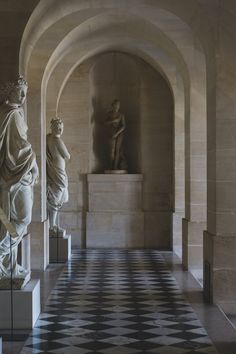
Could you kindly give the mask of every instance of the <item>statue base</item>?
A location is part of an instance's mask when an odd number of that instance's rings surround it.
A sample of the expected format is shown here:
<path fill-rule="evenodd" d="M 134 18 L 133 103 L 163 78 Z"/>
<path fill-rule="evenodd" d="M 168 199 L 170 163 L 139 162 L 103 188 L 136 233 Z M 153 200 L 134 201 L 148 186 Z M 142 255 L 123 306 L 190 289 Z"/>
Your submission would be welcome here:
<path fill-rule="evenodd" d="M 50 237 L 49 240 L 49 263 L 62 263 L 66 262 L 70 259 L 71 255 L 71 235 L 65 235 L 65 237 Z"/>
<path fill-rule="evenodd" d="M 30 280 L 31 274 L 29 271 L 26 275 L 25 273 L 24 276 L 13 276 L 12 278 L 8 277 L 4 277 L 0 278 L 0 291 L 3 290 L 11 290 L 11 289 L 15 290 L 19 290 L 23 289 Z"/>
<path fill-rule="evenodd" d="M 40 279 L 35 279 L 37 280 L 32 280 L 26 285 L 24 289 L 20 290 L 16 290 L 12 292 L 11 290 L 0 290 L 0 329 L 4 330 L 8 330 L 12 328 L 12 324 L 14 330 L 18 329 L 31 330 L 34 326 L 39 316 L 40 312 Z M 12 305 L 11 299 L 14 303 Z"/>
<path fill-rule="evenodd" d="M 126 174 L 129 172 L 126 170 L 105 170 L 104 173 L 107 174 Z"/>
<path fill-rule="evenodd" d="M 58 237 L 65 238 L 66 236 L 66 230 L 60 227 L 53 227 L 55 228 L 50 228 L 49 231 L 49 237 Z"/>
<path fill-rule="evenodd" d="M 105 174 L 88 174 L 87 178 L 88 184 L 88 211 L 86 215 L 86 244 L 87 248 L 141 248 L 145 247 L 144 236 L 144 213 L 142 209 L 142 185 L 143 177 L 141 174 L 109 173 Z"/>

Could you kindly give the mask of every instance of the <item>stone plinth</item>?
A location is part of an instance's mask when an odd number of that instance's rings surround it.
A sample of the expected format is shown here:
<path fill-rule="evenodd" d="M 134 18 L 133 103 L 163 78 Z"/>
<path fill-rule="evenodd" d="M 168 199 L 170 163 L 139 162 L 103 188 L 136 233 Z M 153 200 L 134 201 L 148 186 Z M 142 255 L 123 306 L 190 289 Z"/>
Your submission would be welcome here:
<path fill-rule="evenodd" d="M 123 174 L 119 175 L 113 174 L 88 174 L 88 181 L 89 205 L 88 207 L 90 212 L 107 211 L 140 211 L 142 208 L 142 186 L 143 176 L 139 174 Z"/>
<path fill-rule="evenodd" d="M 65 237 L 50 237 L 49 240 L 49 259 L 50 263 L 61 263 L 66 262 L 70 259 L 71 255 L 71 235 L 65 235 Z"/>
<path fill-rule="evenodd" d="M 13 329 L 32 329 L 40 313 L 40 280 L 32 280 L 21 290 L 15 290 L 11 292 L 11 290 L 0 290 L 0 329 L 11 329 L 11 316 L 13 312 Z M 11 295 L 13 300 L 13 308 L 11 308 Z"/>
<path fill-rule="evenodd" d="M 118 211 L 114 212 L 87 212 L 87 247 L 90 248 L 133 248 L 135 247 L 140 248 L 144 247 L 144 212 L 125 212 Z"/>
<path fill-rule="evenodd" d="M 144 247 L 144 214 L 142 210 L 142 183 L 143 177 L 139 174 L 90 174 L 88 177 L 88 192 L 89 196 L 87 217 L 86 224 L 86 244 L 88 248 L 140 248 Z"/>
<path fill-rule="evenodd" d="M 53 229 L 49 229 L 49 237 L 59 237 L 66 238 L 66 230 L 62 228 L 58 227 L 57 226 L 55 230 Z"/>
<path fill-rule="evenodd" d="M 236 249 L 236 236 L 220 236 L 212 234 L 205 230 L 204 235 L 204 295 L 207 302 L 217 303 L 226 313 L 236 313 L 236 303 L 235 299 L 236 289 L 236 261 L 235 252 L 231 251 Z"/>
<path fill-rule="evenodd" d="M 31 273 L 29 272 L 21 276 L 13 276 L 12 278 L 8 277 L 4 277 L 0 278 L 0 291 L 3 290 L 11 290 L 11 289 L 15 290 L 19 290 L 23 289 L 30 280 Z"/>

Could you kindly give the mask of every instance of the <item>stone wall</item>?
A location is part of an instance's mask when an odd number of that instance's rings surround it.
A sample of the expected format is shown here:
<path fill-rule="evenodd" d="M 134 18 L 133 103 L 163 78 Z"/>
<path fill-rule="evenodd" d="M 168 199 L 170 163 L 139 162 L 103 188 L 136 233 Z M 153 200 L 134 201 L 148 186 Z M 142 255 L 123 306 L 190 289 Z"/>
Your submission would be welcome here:
<path fill-rule="evenodd" d="M 26 0 L 22 1 L 14 0 L 9 1 L 0 1 L 0 53 L 1 51 L 0 60 L 0 79 L 2 83 L 6 80 L 14 80 L 19 73 L 19 53 L 21 42 L 22 36 L 26 25 L 32 12 L 40 0 Z"/>

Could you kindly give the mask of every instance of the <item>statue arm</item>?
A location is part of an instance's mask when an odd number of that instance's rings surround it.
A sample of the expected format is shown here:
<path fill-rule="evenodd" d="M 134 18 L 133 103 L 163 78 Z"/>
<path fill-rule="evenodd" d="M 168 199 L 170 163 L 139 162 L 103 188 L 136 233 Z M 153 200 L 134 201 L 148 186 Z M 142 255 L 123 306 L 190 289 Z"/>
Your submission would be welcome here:
<path fill-rule="evenodd" d="M 57 144 L 58 142 L 58 149 L 63 158 L 67 160 L 70 160 L 70 155 L 62 139 L 58 139 Z"/>
<path fill-rule="evenodd" d="M 106 119 L 105 120 L 105 124 L 110 125 L 114 123 L 119 121 L 119 117 L 117 118 L 115 118 L 113 117 L 111 112 L 108 112 L 108 115 Z"/>
<path fill-rule="evenodd" d="M 9 181 L 9 186 L 21 180 L 28 172 L 32 172 L 33 182 L 35 182 L 38 176 L 38 169 L 35 157 L 35 153 L 33 152 L 31 144 L 27 141 L 27 126 L 24 119 L 23 111 L 19 110 L 15 110 L 12 114 L 10 124 L 6 134 L 8 135 L 8 140 L 9 142 L 6 146 L 6 157 L 11 163 L 14 167 L 14 173 Z"/>
<path fill-rule="evenodd" d="M 31 172 L 32 174 L 33 182 L 31 183 L 36 184 L 38 183 L 39 175 L 39 171 L 38 166 L 35 158 L 34 162 Z"/>
<path fill-rule="evenodd" d="M 21 145 L 20 148 L 24 148 L 22 149 L 22 153 L 24 149 L 27 149 L 28 153 L 31 152 L 34 156 L 34 157 L 31 170 L 32 176 L 32 180 L 33 178 L 32 184 L 34 184 L 38 182 L 39 175 L 39 171 L 35 156 L 35 153 L 33 152 L 31 144 L 28 142 L 27 137 L 27 126 L 24 120 L 23 114 L 21 115 L 17 115 L 15 119 L 16 123 L 17 139 L 19 139 L 19 145 Z"/>
<path fill-rule="evenodd" d="M 13 156 L 15 161 L 21 158 L 26 154 L 28 150 L 31 150 L 31 145 L 27 140 L 27 128 L 26 124 L 24 120 L 23 113 L 22 114 L 18 111 L 15 111 L 12 116 L 11 121 L 9 134 L 9 147 L 11 155 Z"/>

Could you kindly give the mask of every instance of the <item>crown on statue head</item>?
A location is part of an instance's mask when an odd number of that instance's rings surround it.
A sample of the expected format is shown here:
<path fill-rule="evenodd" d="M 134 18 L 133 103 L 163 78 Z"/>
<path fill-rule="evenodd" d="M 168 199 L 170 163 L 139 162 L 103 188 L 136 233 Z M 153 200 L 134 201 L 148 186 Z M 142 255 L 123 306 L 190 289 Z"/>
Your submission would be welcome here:
<path fill-rule="evenodd" d="M 56 126 L 64 124 L 63 123 L 62 119 L 59 117 L 55 117 L 57 118 L 53 118 L 51 121 L 51 128 L 55 127 Z"/>
<path fill-rule="evenodd" d="M 23 76 L 19 75 L 17 79 L 14 83 L 16 87 L 24 87 L 22 86 L 28 87 L 28 83 L 27 82 L 24 78 Z"/>

